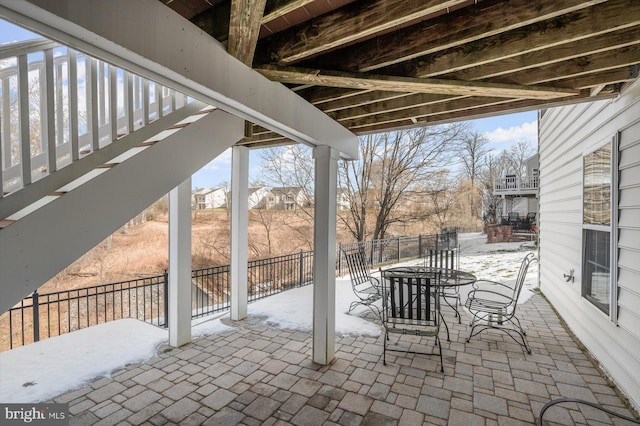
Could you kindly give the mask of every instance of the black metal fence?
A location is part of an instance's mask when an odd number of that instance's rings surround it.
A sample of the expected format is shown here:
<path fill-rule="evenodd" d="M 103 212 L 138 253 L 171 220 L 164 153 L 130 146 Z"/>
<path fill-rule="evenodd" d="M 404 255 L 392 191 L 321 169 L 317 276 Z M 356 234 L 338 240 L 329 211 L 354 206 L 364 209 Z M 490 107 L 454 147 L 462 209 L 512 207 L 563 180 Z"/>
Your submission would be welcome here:
<path fill-rule="evenodd" d="M 401 262 L 400 261 L 424 257 L 429 250 L 451 250 L 458 247 L 458 232 L 456 227 L 449 229 L 443 229 L 442 233 L 431 235 L 421 235 L 414 237 L 401 237 L 344 244 L 339 245 L 337 255 L 337 275 L 343 275 L 349 272 L 344 255 L 344 251 L 352 251 L 361 246 L 367 256 L 369 264 L 373 269 L 385 264 Z"/>
<path fill-rule="evenodd" d="M 20 346 L 87 327 L 123 318 L 135 318 L 160 327 L 166 327 L 168 314 L 168 277 L 166 272 L 160 275 L 73 290 L 42 294 L 35 292 L 0 317 L 0 351 Z M 310 284 L 313 279 L 313 252 L 302 251 L 296 254 L 250 261 L 248 265 L 248 299 L 249 303 L 286 290 Z M 230 309 L 230 282 L 229 265 L 192 270 L 192 318 L 197 318 Z"/>
<path fill-rule="evenodd" d="M 78 289 L 42 294 L 35 292 L 0 317 L 0 351 L 9 349 L 98 324 L 125 318 L 135 318 L 160 327 L 166 327 L 168 314 L 168 277 L 166 271 L 160 275 Z M 295 254 L 250 261 L 248 265 L 248 299 L 250 303 L 280 292 L 310 284 L 313 280 L 313 251 L 301 251 Z M 364 245 L 373 267 L 386 263 L 421 257 L 431 249 L 450 249 L 458 246 L 457 231 L 450 230 L 436 235 L 421 235 L 417 237 L 402 237 L 359 243 Z M 228 265 L 192 270 L 192 318 L 197 318 L 230 309 L 230 269 Z M 346 248 L 351 245 L 341 245 L 337 251 L 336 273 L 344 276 L 347 267 L 340 248 Z"/>

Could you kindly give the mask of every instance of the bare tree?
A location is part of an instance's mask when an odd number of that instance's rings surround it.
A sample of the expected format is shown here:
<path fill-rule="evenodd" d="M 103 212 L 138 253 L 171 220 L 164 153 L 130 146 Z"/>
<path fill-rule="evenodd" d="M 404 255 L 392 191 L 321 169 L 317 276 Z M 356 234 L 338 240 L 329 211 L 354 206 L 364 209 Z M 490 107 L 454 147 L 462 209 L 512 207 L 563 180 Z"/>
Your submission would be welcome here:
<path fill-rule="evenodd" d="M 470 181 L 470 190 L 469 195 L 470 213 L 472 217 L 479 217 L 478 211 L 475 201 L 479 189 L 477 186 L 477 180 L 483 166 L 485 157 L 488 153 L 487 145 L 489 144 L 488 138 L 479 132 L 466 133 L 461 139 L 456 150 L 457 155 L 461 161 L 466 178 Z"/>
<path fill-rule="evenodd" d="M 349 205 L 349 209 L 345 215 L 338 215 L 354 238 L 358 241 L 364 241 L 367 235 L 367 208 L 372 208 L 373 204 L 369 200 L 369 194 L 373 184 L 373 165 L 376 160 L 376 153 L 377 141 L 374 135 L 366 135 L 360 139 L 360 157 L 359 161 L 344 161 L 339 164 L 339 172 L 338 176 L 340 189 L 346 197 Z"/>
<path fill-rule="evenodd" d="M 358 162 L 342 163 L 340 169 L 340 182 L 344 191 L 349 194 L 350 214 L 342 217 L 355 239 L 362 241 L 369 235 L 374 239 L 382 239 L 386 237 L 390 226 L 416 220 L 409 209 L 399 209 L 403 204 L 411 202 L 411 198 L 421 186 L 446 164 L 448 159 L 447 153 L 452 144 L 456 142 L 465 128 L 461 123 L 452 125 L 427 127 L 366 136 L 360 140 L 361 158 Z M 373 210 L 373 230 L 367 223 L 367 210 Z"/>
<path fill-rule="evenodd" d="M 307 225 L 300 225 L 298 221 L 283 221 L 280 226 L 291 230 L 303 242 L 302 247 L 313 247 L 313 233 L 309 231 L 313 226 L 314 179 L 315 165 L 311 153 L 311 149 L 300 144 L 281 147 L 275 147 L 266 149 L 261 152 L 261 164 L 262 172 L 260 178 L 262 183 L 251 186 L 262 186 L 281 187 L 286 193 L 288 189 L 301 191 L 301 196 L 289 199 L 295 203 L 294 215 Z"/>
<path fill-rule="evenodd" d="M 530 141 L 525 140 L 521 140 L 514 145 L 512 145 L 509 151 L 509 155 L 514 173 L 519 178 L 525 175 L 526 171 L 526 160 L 534 154 L 534 150 Z"/>
<path fill-rule="evenodd" d="M 456 201 L 456 193 L 455 195 L 456 184 L 451 178 L 448 170 L 442 170 L 433 174 L 431 179 L 427 181 L 424 188 L 429 202 L 428 209 L 432 218 L 435 219 L 438 230 L 446 226 L 453 207 Z"/>

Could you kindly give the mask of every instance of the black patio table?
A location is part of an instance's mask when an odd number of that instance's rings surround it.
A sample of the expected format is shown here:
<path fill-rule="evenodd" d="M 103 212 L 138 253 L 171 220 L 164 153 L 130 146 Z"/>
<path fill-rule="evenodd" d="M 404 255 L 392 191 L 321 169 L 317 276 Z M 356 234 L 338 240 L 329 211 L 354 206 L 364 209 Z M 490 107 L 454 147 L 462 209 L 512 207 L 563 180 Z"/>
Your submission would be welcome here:
<path fill-rule="evenodd" d="M 430 275 L 436 273 L 440 274 L 439 287 L 456 287 L 473 284 L 477 281 L 476 276 L 470 273 L 459 270 L 440 267 L 422 266 L 399 266 L 386 269 L 384 270 L 394 272 L 394 275 L 419 276 Z M 447 332 L 447 341 L 450 341 L 449 327 L 441 313 L 440 316 Z M 458 310 L 447 302 L 447 304 L 453 308 L 458 316 L 460 315 Z"/>

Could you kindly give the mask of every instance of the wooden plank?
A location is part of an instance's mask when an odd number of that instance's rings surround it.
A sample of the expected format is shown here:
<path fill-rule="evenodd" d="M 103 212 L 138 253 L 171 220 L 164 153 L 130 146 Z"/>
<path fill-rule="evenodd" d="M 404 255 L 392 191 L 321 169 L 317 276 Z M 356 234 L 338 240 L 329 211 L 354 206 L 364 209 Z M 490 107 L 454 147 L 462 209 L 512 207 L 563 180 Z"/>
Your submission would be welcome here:
<path fill-rule="evenodd" d="M 231 7 L 227 51 L 246 65 L 251 66 L 253 59 L 257 43 L 260 30 L 260 23 L 264 10 L 266 0 L 231 0 Z"/>
<path fill-rule="evenodd" d="M 369 125 L 391 123 L 399 120 L 410 119 L 420 119 L 424 117 L 485 106 L 512 102 L 513 100 L 500 97 L 486 98 L 488 97 L 466 97 L 462 98 L 455 98 L 451 100 L 431 105 L 417 106 L 396 111 L 367 116 L 355 119 L 340 120 L 340 124 L 350 129 Z"/>
<path fill-rule="evenodd" d="M 319 107 L 326 113 L 352 108 L 358 108 L 369 104 L 396 99 L 401 99 L 406 98 L 410 94 L 388 91 L 377 91 L 375 92 L 367 91 L 356 95 L 333 101 L 322 103 Z M 426 96 L 434 96 L 432 95 L 423 95 Z"/>
<path fill-rule="evenodd" d="M 591 6 L 604 0 L 591 1 L 577 0 L 540 0 L 535 2 L 535 7 L 530 0 L 487 0 L 436 18 L 424 21 L 412 26 L 369 40 L 358 45 L 357 49 L 353 49 L 347 54 L 341 52 L 331 55 L 330 62 L 322 63 L 325 67 L 346 70 L 370 71 L 444 50 L 523 27 Z M 426 36 L 431 34 L 436 36 Z"/>
<path fill-rule="evenodd" d="M 266 66 L 255 70 L 272 80 L 286 83 L 301 84 L 309 83 L 327 86 L 360 89 L 366 89 L 418 93 L 424 93 L 456 95 L 495 96 L 510 98 L 515 97 L 536 99 L 540 98 L 545 99 L 576 95 L 578 91 L 545 87 L 534 87 L 519 85 L 499 84 L 436 79 L 416 79 L 412 78 L 350 73 L 331 72 L 298 68 L 279 68 Z"/>
<path fill-rule="evenodd" d="M 543 51 L 563 44 L 581 41 L 597 35 L 640 25 L 640 2 L 625 0 L 611 0 L 611 1 L 555 19 L 503 34 L 486 38 L 459 48 L 409 61 L 389 69 L 392 73 L 423 78 L 437 76 L 536 51 Z"/>
<path fill-rule="evenodd" d="M 606 96 L 589 97 L 589 93 L 582 94 L 575 98 L 560 100 L 522 100 L 484 105 L 480 105 L 475 108 L 470 107 L 458 109 L 457 111 L 449 112 L 430 116 L 426 115 L 415 123 L 408 116 L 402 117 L 399 113 L 397 117 L 386 117 L 387 122 L 381 123 L 374 122 L 370 124 L 366 123 L 361 120 L 355 120 L 350 123 L 341 123 L 348 125 L 349 130 L 358 135 L 368 133 L 381 132 L 413 127 L 417 125 L 434 125 L 466 120 L 482 118 L 512 113 L 537 110 L 543 108 L 548 108 L 565 105 L 572 103 L 592 101 L 594 100 L 611 98 L 610 94 Z"/>
<path fill-rule="evenodd" d="M 634 45 L 601 53 L 583 56 L 555 64 L 551 67 L 544 67 L 531 69 L 504 75 L 491 80 L 498 82 L 516 84 L 539 84 L 548 83 L 554 80 L 554 86 L 559 87 L 573 87 L 571 79 L 582 76 L 609 70 L 626 66 L 632 66 L 636 64 L 640 61 L 640 44 Z M 558 81 L 560 77 L 564 81 Z"/>
<path fill-rule="evenodd" d="M 309 4 L 314 2 L 316 0 L 294 0 L 281 5 L 273 10 L 262 17 L 261 22 L 262 25 L 266 24 L 278 18 L 283 16 L 296 10 L 304 7 Z"/>
<path fill-rule="evenodd" d="M 420 93 L 405 96 L 401 98 L 387 100 L 383 99 L 367 104 L 362 104 L 358 106 L 333 112 L 329 112 L 325 111 L 328 115 L 336 120 L 341 121 L 386 113 L 431 105 L 464 98 L 463 96 L 453 97 L 446 95 L 437 95 Z"/>
<path fill-rule="evenodd" d="M 506 74 L 523 71 L 534 68 L 540 68 L 560 62 L 579 58 L 585 56 L 602 54 L 612 50 L 621 49 L 640 43 L 640 25 L 617 32 L 608 33 L 585 40 L 551 47 L 543 51 L 539 50 L 481 66 L 462 70 L 444 77 L 465 80 L 476 80 L 494 77 Z M 553 71 L 556 75 L 555 67 L 550 67 Z M 613 62 L 610 66 L 616 66 Z"/>
<path fill-rule="evenodd" d="M 406 23 L 466 2 L 467 0 L 374 0 L 366 2 L 355 2 L 330 13 L 322 15 L 302 25 L 277 34 L 269 38 L 269 49 L 276 62 L 282 65 L 287 65 L 321 53 L 374 35 L 382 31 L 388 30 Z"/>

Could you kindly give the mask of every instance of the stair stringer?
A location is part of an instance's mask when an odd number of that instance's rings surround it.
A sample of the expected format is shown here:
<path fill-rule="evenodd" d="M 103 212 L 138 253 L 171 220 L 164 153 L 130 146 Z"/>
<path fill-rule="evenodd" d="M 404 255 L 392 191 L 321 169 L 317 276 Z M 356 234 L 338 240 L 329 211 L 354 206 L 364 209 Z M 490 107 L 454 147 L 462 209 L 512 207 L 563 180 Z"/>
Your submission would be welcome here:
<path fill-rule="evenodd" d="M 182 130 L 158 142 L 131 158 L 115 166 L 98 176 L 0 230 L 0 313 L 4 312 L 21 300 L 114 232 L 133 217 L 181 183 L 243 137 L 244 127 L 243 120 L 220 110 L 215 110 Z"/>

